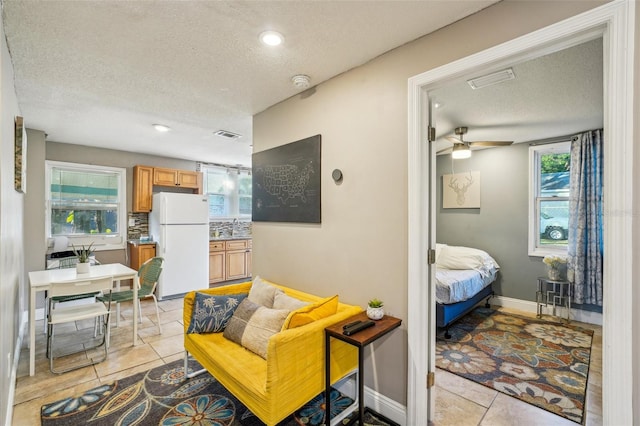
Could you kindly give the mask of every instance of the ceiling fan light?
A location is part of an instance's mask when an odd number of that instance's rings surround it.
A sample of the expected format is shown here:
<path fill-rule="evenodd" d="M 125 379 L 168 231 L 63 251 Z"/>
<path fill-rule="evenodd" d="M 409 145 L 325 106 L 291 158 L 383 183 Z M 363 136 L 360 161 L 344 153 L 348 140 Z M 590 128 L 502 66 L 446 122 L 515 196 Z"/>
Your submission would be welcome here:
<path fill-rule="evenodd" d="M 470 157 L 471 155 L 471 151 L 469 147 L 467 145 L 463 144 L 454 144 L 451 155 L 453 159 L 465 159 Z"/>

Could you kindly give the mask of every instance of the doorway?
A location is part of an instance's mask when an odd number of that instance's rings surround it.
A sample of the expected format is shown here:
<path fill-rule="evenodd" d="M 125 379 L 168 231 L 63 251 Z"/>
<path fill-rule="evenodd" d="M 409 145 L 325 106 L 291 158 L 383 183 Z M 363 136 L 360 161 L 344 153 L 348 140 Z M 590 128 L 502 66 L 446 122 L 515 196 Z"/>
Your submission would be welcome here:
<path fill-rule="evenodd" d="M 630 424 L 632 420 L 632 395 L 633 379 L 625 372 L 633 371 L 632 341 L 624 337 L 624 326 L 632 321 L 631 283 L 633 246 L 631 236 L 632 215 L 632 159 L 624 152 L 632 152 L 633 92 L 627 85 L 633 81 L 633 63 L 631 55 L 626 53 L 627 40 L 633 40 L 633 21 L 625 17 L 636 15 L 633 1 L 611 3 L 522 37 L 409 79 L 409 199 L 408 238 L 409 242 L 408 277 L 408 338 L 409 354 L 407 424 L 421 424 L 434 416 L 434 402 L 423 378 L 431 371 L 435 371 L 435 338 L 433 268 L 426 262 L 428 249 L 435 246 L 434 217 L 435 172 L 433 159 L 423 141 L 427 140 L 427 124 L 423 118 L 429 116 L 429 90 L 482 69 L 494 69 L 573 46 L 598 36 L 604 37 L 605 109 L 605 140 L 611 141 L 605 148 L 605 186 L 616 189 L 605 194 L 605 221 L 604 240 L 608 250 L 604 268 L 604 282 L 616 284 L 605 286 L 603 316 L 603 347 L 608 348 L 603 360 L 603 417 L 606 424 Z M 611 212 L 630 212 L 625 214 L 611 214 Z"/>

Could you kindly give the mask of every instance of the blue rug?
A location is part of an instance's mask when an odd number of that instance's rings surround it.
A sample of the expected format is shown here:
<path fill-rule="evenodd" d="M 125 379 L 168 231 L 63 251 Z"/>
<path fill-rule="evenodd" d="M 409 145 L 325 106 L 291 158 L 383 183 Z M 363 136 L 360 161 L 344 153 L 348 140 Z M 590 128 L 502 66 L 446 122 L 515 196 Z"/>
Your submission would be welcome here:
<path fill-rule="evenodd" d="M 78 396 L 72 396 L 41 407 L 41 425 L 52 426 L 85 424 L 98 426 L 127 425 L 213 425 L 262 426 L 263 423 L 209 374 L 205 373 L 191 379 L 184 380 L 183 361 L 179 360 L 90 390 Z M 325 423 L 324 394 L 321 394 L 279 424 L 283 426 L 306 425 L 320 425 Z M 332 418 L 353 403 L 352 399 L 335 390 L 331 391 Z M 366 412 L 364 425 L 386 425 L 390 424 L 372 413 Z M 202 368 L 196 361 L 190 361 L 189 369 L 194 372 Z"/>

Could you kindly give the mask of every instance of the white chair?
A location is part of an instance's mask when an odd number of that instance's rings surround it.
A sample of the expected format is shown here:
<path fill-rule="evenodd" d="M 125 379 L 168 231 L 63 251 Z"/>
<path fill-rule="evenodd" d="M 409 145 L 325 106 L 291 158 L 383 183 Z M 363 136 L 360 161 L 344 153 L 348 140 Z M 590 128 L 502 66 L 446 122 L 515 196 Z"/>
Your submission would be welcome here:
<path fill-rule="evenodd" d="M 110 312 L 111 302 L 106 303 L 96 300 L 94 302 L 75 305 L 54 304 L 53 299 L 57 297 L 100 292 L 105 295 L 110 295 L 113 287 L 113 278 L 109 276 L 97 278 L 81 278 L 60 282 L 53 282 L 49 291 L 50 297 L 47 323 L 48 327 L 47 340 L 47 355 L 50 360 L 50 368 L 52 372 L 58 374 L 104 361 L 107 357 L 110 336 L 109 331 Z M 103 327 L 101 342 L 89 349 L 103 347 L 103 355 L 96 359 L 89 357 L 85 363 L 74 364 L 71 368 L 54 369 L 55 332 L 54 328 L 58 325 L 87 319 L 102 320 L 96 322 Z M 66 352 L 63 356 L 70 355 Z M 84 347 L 83 351 L 88 349 Z"/>

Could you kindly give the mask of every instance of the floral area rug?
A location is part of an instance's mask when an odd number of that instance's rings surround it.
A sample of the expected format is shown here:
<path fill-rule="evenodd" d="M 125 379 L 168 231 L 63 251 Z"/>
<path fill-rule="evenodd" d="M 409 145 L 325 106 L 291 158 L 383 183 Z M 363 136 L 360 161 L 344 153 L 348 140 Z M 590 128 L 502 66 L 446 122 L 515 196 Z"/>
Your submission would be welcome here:
<path fill-rule="evenodd" d="M 41 411 L 41 423 L 46 426 L 75 425 L 83 424 L 100 426 L 127 425 L 179 425 L 260 426 L 264 424 L 221 385 L 217 380 L 207 373 L 185 380 L 183 372 L 183 361 L 179 360 L 90 390 L 85 393 L 42 406 Z M 279 426 L 310 425 L 319 425 L 324 423 L 324 395 L 321 394 L 283 421 Z M 331 398 L 332 417 L 338 414 L 352 404 L 353 400 L 337 391 L 332 389 Z M 364 425 L 390 425 L 369 412 L 365 416 Z M 196 371 L 202 369 L 196 361 L 190 361 L 189 370 Z"/>
<path fill-rule="evenodd" d="M 451 339 L 445 339 L 443 331 L 438 333 L 436 345 L 436 363 L 437 367 L 486 386 L 579 423 L 583 422 L 583 417 L 593 331 L 568 324 L 557 323 L 504 313 L 485 308 L 477 308 L 450 327 Z"/>

